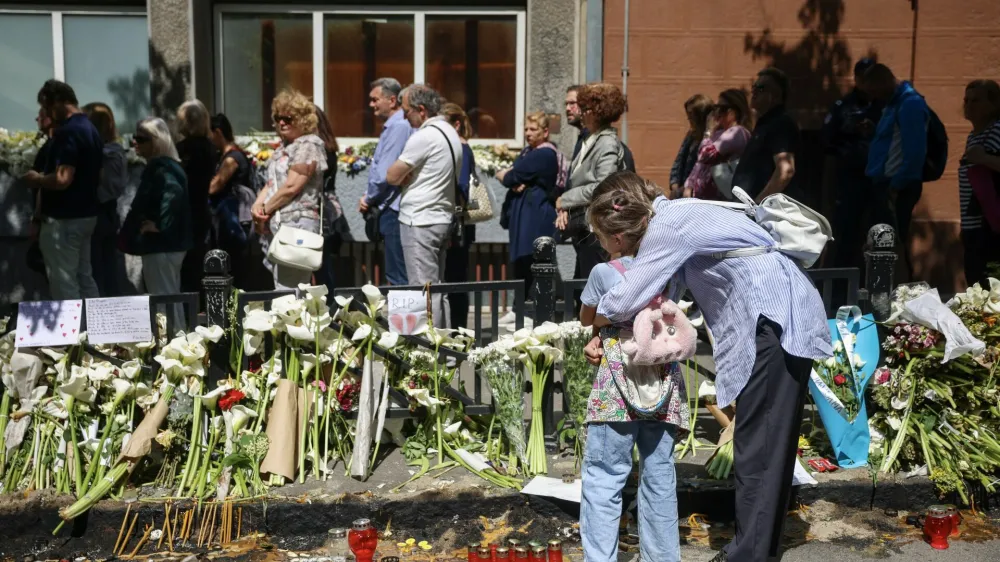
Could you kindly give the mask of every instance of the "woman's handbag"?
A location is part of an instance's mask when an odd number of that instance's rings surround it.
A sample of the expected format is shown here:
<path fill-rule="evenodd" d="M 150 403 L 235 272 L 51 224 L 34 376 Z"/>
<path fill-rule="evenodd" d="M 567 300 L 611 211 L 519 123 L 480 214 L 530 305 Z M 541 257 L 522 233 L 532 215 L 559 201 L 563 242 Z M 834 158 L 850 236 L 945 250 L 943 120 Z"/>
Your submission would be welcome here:
<path fill-rule="evenodd" d="M 267 258 L 272 264 L 276 264 L 291 268 L 313 272 L 320 269 L 323 259 L 324 236 L 322 235 L 324 208 L 323 194 L 320 190 L 319 197 L 319 204 L 320 208 L 319 225 L 320 233 L 313 232 L 288 225 L 282 224 L 269 245 Z M 280 221 L 280 211 L 276 211 L 276 217 Z"/>
<path fill-rule="evenodd" d="M 465 215 L 465 222 L 469 224 L 475 224 L 491 220 L 494 216 L 497 203 L 492 191 L 487 184 L 480 181 L 478 176 L 474 170 L 470 175 L 469 192 L 469 199 Z"/>
<path fill-rule="evenodd" d="M 739 158 L 734 158 L 730 160 L 716 165 L 711 168 L 711 173 L 713 181 L 719 193 L 723 195 L 726 199 L 731 201 L 735 200 L 733 193 L 732 185 L 733 177 L 739 162 Z"/>

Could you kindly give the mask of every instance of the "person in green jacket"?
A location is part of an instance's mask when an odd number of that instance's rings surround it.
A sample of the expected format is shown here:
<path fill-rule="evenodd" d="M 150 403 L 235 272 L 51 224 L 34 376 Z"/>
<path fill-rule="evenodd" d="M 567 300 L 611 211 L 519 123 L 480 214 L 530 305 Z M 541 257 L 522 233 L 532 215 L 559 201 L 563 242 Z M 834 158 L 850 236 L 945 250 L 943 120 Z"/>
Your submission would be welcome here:
<path fill-rule="evenodd" d="M 193 247 L 192 230 L 192 212 L 187 194 L 187 178 L 182 168 L 167 125 L 161 118 L 148 118 L 139 123 L 132 142 L 138 155 L 144 158 L 147 163 L 128 214 L 124 222 L 120 237 L 125 253 L 141 256 L 144 281 L 148 294 L 166 294 L 179 293 L 181 268 L 186 253 Z M 168 317 L 168 331 L 184 329 L 182 305 L 174 305 Z"/>

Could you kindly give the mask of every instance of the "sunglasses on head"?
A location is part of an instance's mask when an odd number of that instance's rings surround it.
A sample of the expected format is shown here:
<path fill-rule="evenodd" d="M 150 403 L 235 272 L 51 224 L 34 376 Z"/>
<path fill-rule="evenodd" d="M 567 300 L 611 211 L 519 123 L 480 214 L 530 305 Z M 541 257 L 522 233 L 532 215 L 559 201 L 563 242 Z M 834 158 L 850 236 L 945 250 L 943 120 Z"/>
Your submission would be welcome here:
<path fill-rule="evenodd" d="M 276 115 L 278 114 L 272 116 L 273 122 L 277 124 L 293 124 L 293 117 L 286 115 Z"/>
<path fill-rule="evenodd" d="M 133 136 L 133 141 L 138 144 L 146 143 L 152 141 L 151 137 L 143 135 L 137 135 Z"/>

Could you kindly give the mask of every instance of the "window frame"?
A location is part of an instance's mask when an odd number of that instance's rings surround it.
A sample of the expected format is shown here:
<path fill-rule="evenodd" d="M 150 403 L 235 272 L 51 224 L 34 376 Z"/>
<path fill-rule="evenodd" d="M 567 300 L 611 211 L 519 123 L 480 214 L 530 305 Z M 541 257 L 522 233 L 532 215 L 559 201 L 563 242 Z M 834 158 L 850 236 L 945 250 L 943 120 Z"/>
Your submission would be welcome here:
<path fill-rule="evenodd" d="M 46 15 L 50 17 L 52 27 L 53 57 L 53 78 L 65 82 L 65 48 L 63 34 L 63 16 L 142 16 L 146 18 L 147 36 L 149 32 L 149 18 L 147 10 L 143 7 L 131 7 L 127 6 L 105 7 L 99 6 L 89 7 L 77 7 L 66 5 L 38 6 L 22 5 L 0 6 L 0 18 L 5 14 L 20 15 Z"/>
<path fill-rule="evenodd" d="M 326 44 L 325 19 L 327 15 L 360 16 L 412 16 L 414 25 L 414 82 L 419 83 L 425 81 L 426 65 L 426 16 L 497 16 L 514 17 L 516 22 L 515 88 L 515 138 L 487 139 L 469 139 L 472 146 L 512 145 L 521 146 L 524 142 L 523 134 L 526 98 L 526 38 L 527 28 L 526 11 L 521 9 L 461 8 L 404 8 L 385 6 L 362 8 L 353 7 L 327 8 L 306 5 L 256 4 L 243 5 L 231 4 L 218 4 L 214 7 L 215 81 L 215 106 L 225 112 L 225 96 L 223 42 L 223 18 L 225 14 L 290 15 L 311 15 L 312 24 L 313 100 L 320 107 L 325 109 L 325 48 Z M 354 146 L 378 140 L 374 137 L 338 137 L 338 142 L 346 146 Z"/>

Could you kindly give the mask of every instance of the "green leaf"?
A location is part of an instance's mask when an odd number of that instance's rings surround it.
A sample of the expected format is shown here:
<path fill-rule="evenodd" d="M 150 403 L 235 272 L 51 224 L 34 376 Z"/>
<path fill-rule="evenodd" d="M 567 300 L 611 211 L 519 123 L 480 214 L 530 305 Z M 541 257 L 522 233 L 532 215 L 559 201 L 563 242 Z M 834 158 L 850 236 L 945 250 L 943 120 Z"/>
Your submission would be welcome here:
<path fill-rule="evenodd" d="M 241 468 L 252 468 L 252 461 L 247 455 L 240 453 L 235 453 L 226 457 L 222 461 L 222 466 L 229 466 Z"/>

